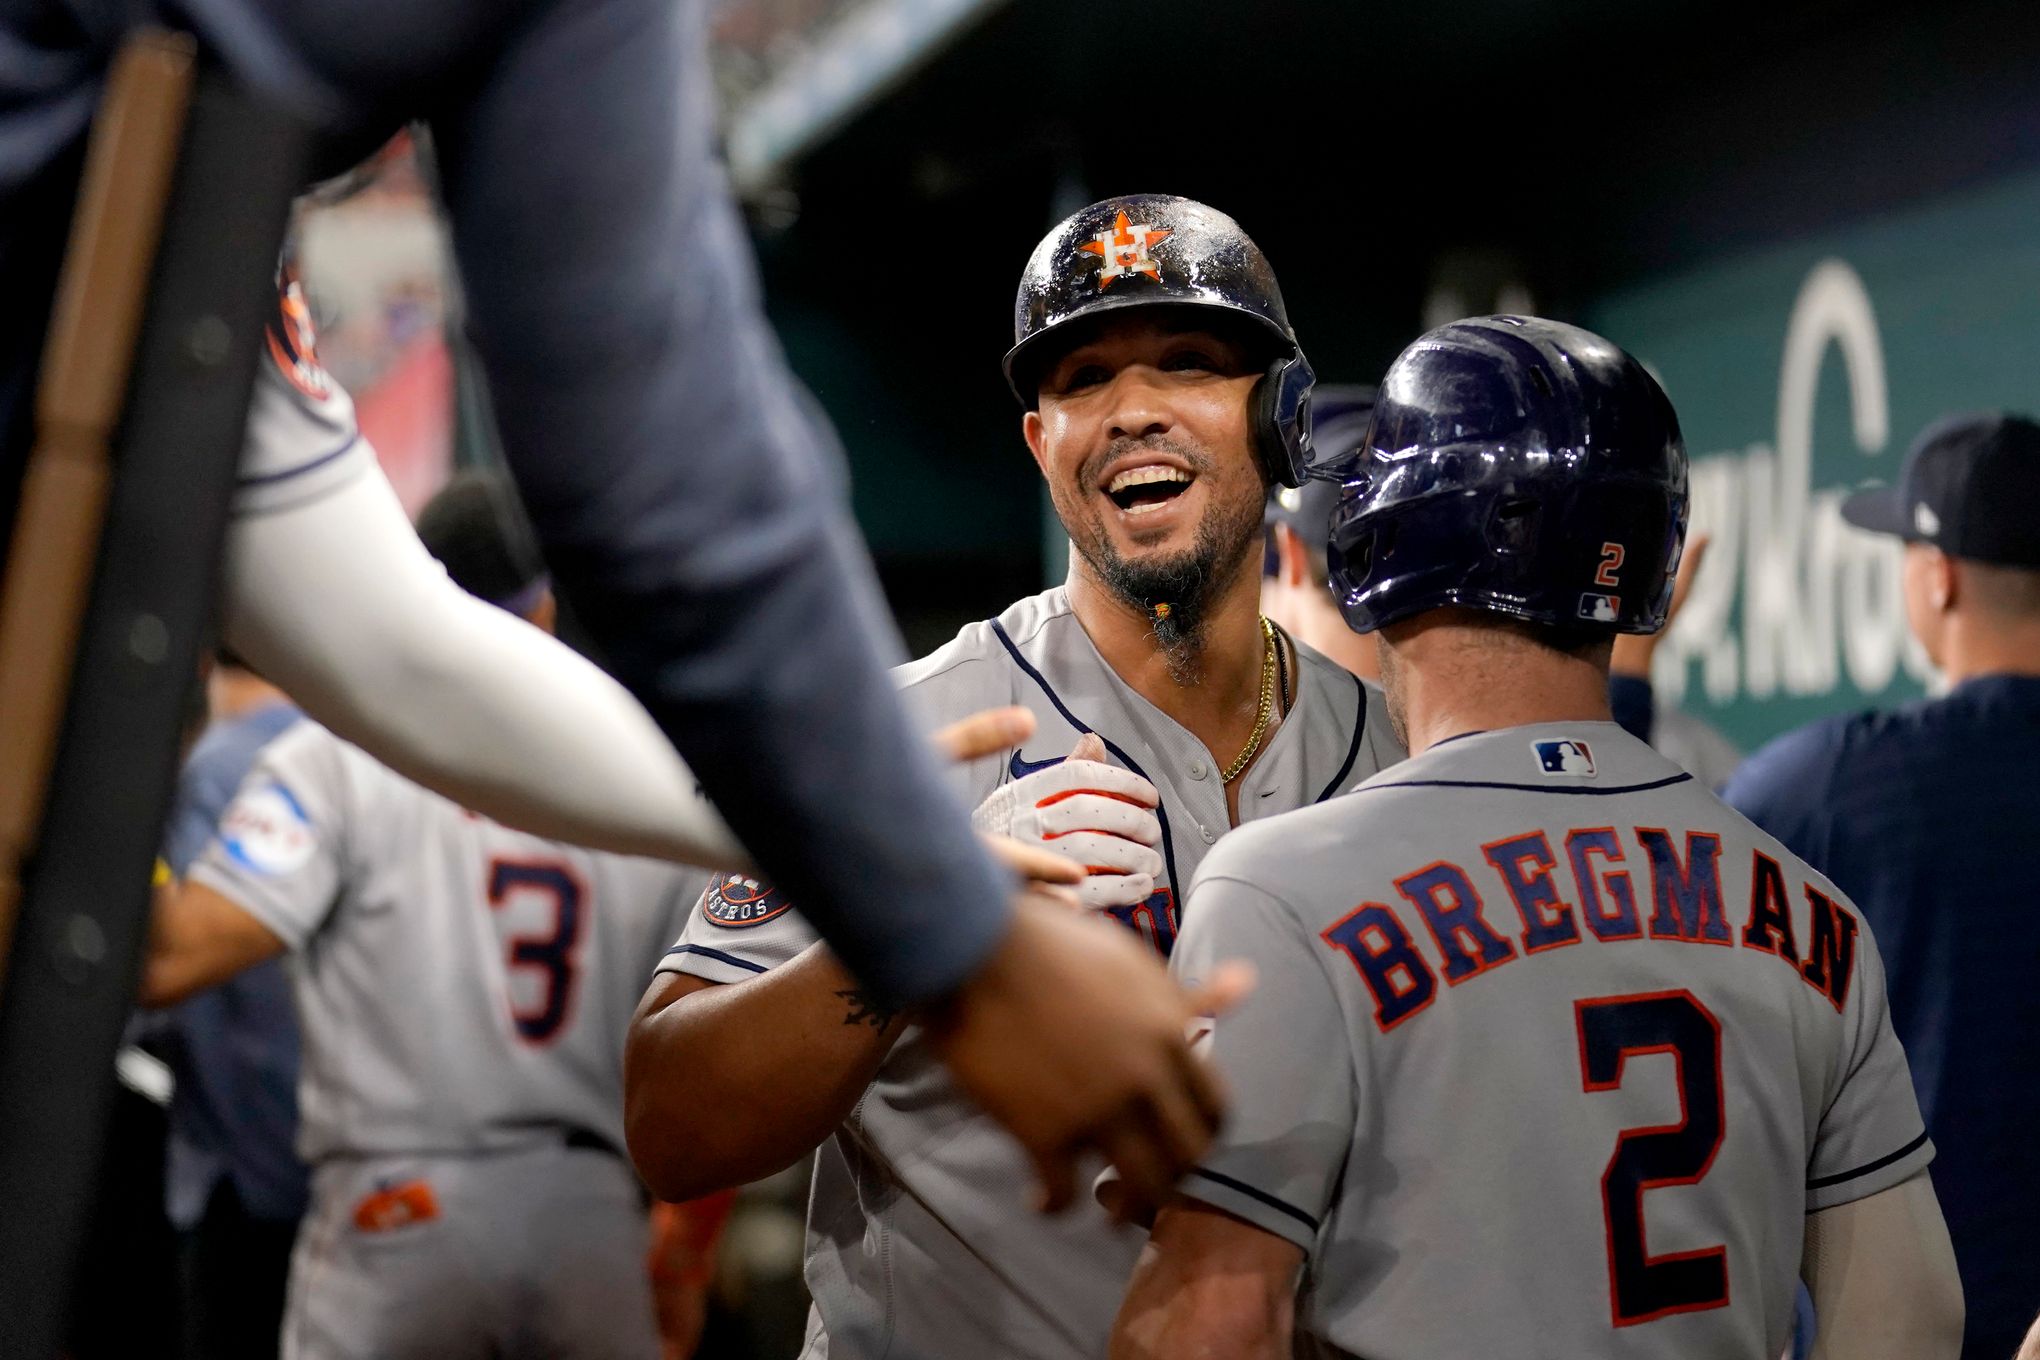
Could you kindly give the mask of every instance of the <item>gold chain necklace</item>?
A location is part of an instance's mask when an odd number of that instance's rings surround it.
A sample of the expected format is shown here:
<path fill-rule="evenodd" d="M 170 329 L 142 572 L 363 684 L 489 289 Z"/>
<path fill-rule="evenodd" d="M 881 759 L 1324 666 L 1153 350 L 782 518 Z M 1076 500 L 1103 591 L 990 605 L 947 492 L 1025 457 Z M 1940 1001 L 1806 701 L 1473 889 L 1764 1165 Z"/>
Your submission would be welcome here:
<path fill-rule="evenodd" d="M 1246 746 L 1222 775 L 1222 783 L 1229 784 L 1239 777 L 1258 751 L 1272 715 L 1277 665 L 1277 645 L 1272 624 L 1265 616 L 1261 616 L 1260 622 L 1264 640 L 1264 656 L 1257 718 Z"/>

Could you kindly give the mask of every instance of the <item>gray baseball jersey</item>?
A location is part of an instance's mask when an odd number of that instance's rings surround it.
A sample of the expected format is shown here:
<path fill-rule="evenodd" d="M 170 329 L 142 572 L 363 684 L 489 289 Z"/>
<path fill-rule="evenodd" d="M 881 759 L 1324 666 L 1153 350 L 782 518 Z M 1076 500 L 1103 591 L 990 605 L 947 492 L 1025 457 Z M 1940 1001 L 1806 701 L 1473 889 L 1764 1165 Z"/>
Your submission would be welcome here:
<path fill-rule="evenodd" d="M 673 865 L 581 850 L 501 827 L 411 783 L 320 727 L 304 721 L 264 750 L 190 876 L 245 908 L 290 947 L 303 1034 L 300 1151 L 309 1163 L 336 1156 L 480 1152 L 578 1132 L 622 1148 L 621 1052 L 638 985 L 685 917 L 690 876 Z"/>
<path fill-rule="evenodd" d="M 350 396 L 318 365 L 313 327 L 300 285 L 288 270 L 279 281 L 277 314 L 271 318 L 265 332 L 266 359 L 260 363 L 252 397 L 234 507 L 235 514 L 257 514 L 303 504 L 341 487 L 373 466 L 372 449 L 360 436 Z"/>
<path fill-rule="evenodd" d="M 1775 1358 L 1788 1338 L 1807 1212 L 1871 1195 L 1917 1174 L 1933 1155 L 1886 1009 L 1883 968 L 1867 927 L 1843 894 L 1672 763 L 1608 722 L 1520 727 L 1451 739 L 1328 804 L 1241 830 L 1204 862 L 1171 967 L 1195 978 L 1226 958 L 1249 958 L 1260 970 L 1254 995 L 1215 1024 L 1208 1041 L 1234 1095 L 1230 1121 L 1185 1191 L 1301 1247 L 1309 1257 L 1298 1308 L 1299 1352 L 1401 1360 L 1475 1355 Z"/>
<path fill-rule="evenodd" d="M 1050 1219 L 1022 1208 L 1032 1170 L 1008 1138 L 958 1097 L 927 1048 L 911 1032 L 897 1045 L 851 1119 L 818 1154 L 809 1225 L 807 1273 L 820 1321 L 804 1354 L 845 1360 L 1100 1356 L 1141 1240 L 1136 1232 L 1114 1227 L 1093 1205 Z M 1064 758 L 1086 730 L 1105 739 L 1112 762 L 1145 775 L 1159 789 L 1164 873 L 1148 901 L 1113 913 L 1166 955 L 1177 936 L 1176 894 L 1230 824 L 1219 760 L 1185 729 L 1118 679 L 1101 658 L 1058 588 L 1018 602 L 993 621 L 971 625 L 944 648 L 896 673 L 912 707 L 930 729 L 985 708 L 1016 703 L 1033 711 L 1039 727 L 1022 749 L 956 767 L 958 791 L 974 806 L 1000 785 Z M 1240 818 L 1252 821 L 1327 798 L 1401 757 L 1378 693 L 1314 652 L 1297 647 L 1296 704 L 1239 785 Z M 740 982 L 792 959 L 817 938 L 783 898 L 755 881 L 733 876 L 713 881 L 663 967 L 723 983 Z"/>

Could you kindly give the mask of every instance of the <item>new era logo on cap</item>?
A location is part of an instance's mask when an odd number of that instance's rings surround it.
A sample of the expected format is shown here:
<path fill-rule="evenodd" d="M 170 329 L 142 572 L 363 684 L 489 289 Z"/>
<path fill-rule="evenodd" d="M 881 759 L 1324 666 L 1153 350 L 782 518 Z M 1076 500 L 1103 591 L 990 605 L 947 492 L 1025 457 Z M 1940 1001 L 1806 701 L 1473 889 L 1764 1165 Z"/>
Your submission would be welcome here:
<path fill-rule="evenodd" d="M 1915 505 L 1913 517 L 1915 529 L 1922 536 L 1931 539 L 1939 533 L 1941 526 L 1940 518 L 1931 507 L 1923 501 Z"/>
<path fill-rule="evenodd" d="M 1560 738 L 1532 742 L 1531 746 L 1539 764 L 1540 772 L 1547 777 L 1595 777 L 1596 769 L 1589 745 L 1578 739 Z"/>

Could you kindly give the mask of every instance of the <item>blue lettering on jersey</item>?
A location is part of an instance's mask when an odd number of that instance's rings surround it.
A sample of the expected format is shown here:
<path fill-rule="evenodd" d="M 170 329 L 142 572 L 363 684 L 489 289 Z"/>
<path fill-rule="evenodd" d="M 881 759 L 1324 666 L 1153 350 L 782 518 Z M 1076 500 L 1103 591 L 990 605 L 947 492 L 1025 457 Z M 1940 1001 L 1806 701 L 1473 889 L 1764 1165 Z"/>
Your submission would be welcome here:
<path fill-rule="evenodd" d="M 1399 919 L 1389 907 L 1380 903 L 1365 903 L 1321 935 L 1329 944 L 1345 953 L 1367 985 L 1375 1001 L 1375 1021 L 1384 1033 L 1428 1006 L 1437 992 L 1435 977 Z"/>
<path fill-rule="evenodd" d="M 1456 985 L 1517 957 L 1515 949 L 1485 920 L 1481 898 L 1464 870 L 1444 860 L 1396 880 L 1397 889 L 1419 912 L 1444 960 L 1444 974 L 1449 985 Z"/>
<path fill-rule="evenodd" d="M 1170 956 L 1177 938 L 1179 924 L 1173 888 L 1159 888 L 1138 904 L 1105 908 L 1105 913 L 1141 936 L 1164 960 Z"/>
<path fill-rule="evenodd" d="M 1424 926 L 1433 949 L 1424 950 L 1395 908 L 1381 902 L 1366 902 L 1320 935 L 1329 946 L 1345 954 L 1372 996 L 1376 1023 L 1385 1032 L 1427 1008 L 1438 994 L 1437 972 L 1454 987 L 1513 960 L 1582 942 L 1579 921 L 1601 943 L 1642 940 L 1644 932 L 1623 838 L 1613 827 L 1571 829 L 1563 838 L 1575 898 L 1569 901 L 1561 889 L 1551 834 L 1540 830 L 1503 838 L 1482 847 L 1487 865 L 1523 920 L 1522 955 L 1486 918 L 1480 890 L 1467 870 L 1444 859 L 1392 880 Z M 1861 923 L 1849 909 L 1810 882 L 1801 885 L 1808 913 L 1803 928 L 1795 923 L 1784 865 L 1760 849 L 1752 852 L 1749 900 L 1740 935 L 1740 949 L 1782 960 L 1840 1012 L 1851 990 Z M 1738 948 L 1722 893 L 1719 835 L 1687 831 L 1682 862 L 1672 832 L 1639 826 L 1632 832 L 1651 870 L 1653 907 L 1650 940 Z"/>
<path fill-rule="evenodd" d="M 1654 911 L 1650 922 L 1651 936 L 1730 946 L 1732 941 L 1725 917 L 1718 865 L 1721 838 L 1710 833 L 1689 831 L 1686 835 L 1686 863 L 1682 865 L 1669 835 L 1663 829 L 1638 827 L 1635 832 L 1651 864 Z"/>

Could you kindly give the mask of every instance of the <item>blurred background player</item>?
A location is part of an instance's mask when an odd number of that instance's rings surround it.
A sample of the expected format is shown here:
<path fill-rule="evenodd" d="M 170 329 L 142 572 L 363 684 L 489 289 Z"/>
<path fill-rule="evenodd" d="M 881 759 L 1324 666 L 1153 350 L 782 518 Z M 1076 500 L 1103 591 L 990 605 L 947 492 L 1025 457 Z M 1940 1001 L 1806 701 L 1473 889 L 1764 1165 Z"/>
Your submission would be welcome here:
<path fill-rule="evenodd" d="M 1398 757 L 1375 691 L 1266 622 L 1258 612 L 1262 507 L 1269 483 L 1301 480 L 1305 365 L 1269 264 L 1231 218 L 1188 199 L 1142 195 L 1106 200 L 1075 213 L 1040 242 L 1021 277 L 1007 375 L 1026 412 L 1022 428 L 1073 546 L 1067 583 L 1019 602 L 897 674 L 918 712 L 938 724 L 1002 702 L 1026 705 L 1039 727 L 1027 742 L 958 769 L 980 828 L 1044 845 L 1092 869 L 1077 894 L 1166 956 L 1177 934 L 1176 895 L 1212 845 L 1237 825 L 1332 796 Z M 1018 1200 L 1025 1166 L 934 1067 L 915 1017 L 872 1003 L 777 890 L 733 874 L 711 883 L 634 1022 L 627 1077 L 633 1155 L 657 1192 L 676 1197 L 773 1172 L 821 1143 L 809 1220 L 808 1280 L 817 1305 L 805 1354 L 856 1357 L 1079 1357 L 1099 1354 L 1140 1238 L 1088 1202 L 1053 1220 L 1027 1215 Z"/>
<path fill-rule="evenodd" d="M 931 1036 L 965 1086 L 1041 1159 L 1058 1164 L 1101 1139 L 1177 1163 L 1151 1131 L 1156 1114 L 1208 1129 L 1217 1116 L 1181 1046 L 1188 1010 L 1160 972 L 1132 949 L 1085 948 L 1081 926 L 1025 896 L 985 853 L 909 730 L 882 671 L 900 652 L 817 431 L 796 403 L 758 305 L 753 265 L 711 144 L 713 115 L 699 0 L 545 0 L 510 13 L 491 3 L 430 6 L 361 0 L 318 11 L 249 0 L 204 7 L 94 3 L 81 10 L 40 0 L 0 20 L 11 48 L 35 55 L 0 75 L 0 261 L 25 290 L 0 316 L 0 525 L 8 525 L 20 468 L 33 437 L 31 396 L 91 114 L 110 56 L 131 24 L 165 20 L 191 26 L 205 58 L 264 98 L 322 129 L 344 166 L 416 116 L 429 116 L 475 350 L 489 378 L 496 426 L 552 566 L 605 659 L 690 761 L 734 828 L 775 849 L 768 866 L 876 993 L 895 1003 L 941 1002 Z M 300 584 L 332 583 L 334 597 L 297 596 L 302 632 L 342 635 L 370 609 L 346 585 L 394 541 L 329 509 L 312 523 L 270 526 L 297 542 Z M 430 650 L 385 673 L 400 694 L 458 661 Z M 344 718 L 387 703 L 392 688 L 351 682 L 335 700 Z M 276 648 L 237 647 L 309 706 L 315 703 L 279 665 Z M 431 710 L 413 734 L 431 750 L 430 728 L 461 729 L 463 705 Z M 602 208 L 563 220 L 548 205 L 562 197 Z M 394 744 L 378 751 L 416 773 L 419 751 Z M 326 472 L 308 463 L 290 470 L 301 488 Z"/>
<path fill-rule="evenodd" d="M 293 1357 L 658 1356 L 644 1201 L 621 1148 L 621 1041 L 637 983 L 685 918 L 682 872 L 655 861 L 602 855 L 508 830 L 406 781 L 314 724 L 299 724 L 265 749 L 187 880 L 159 902 L 143 1000 L 172 1001 L 290 949 L 304 1034 L 301 1149 L 313 1168 L 313 1202 L 294 1259 L 283 1353 Z M 537 627 L 549 627 L 555 607 L 541 565 L 519 532 L 508 485 L 474 473 L 460 475 L 422 512 L 418 531 L 457 583 Z"/>
<path fill-rule="evenodd" d="M 1441 1358 L 1519 1353 L 1775 1359 L 1788 1339 L 1802 1269 L 1823 1315 L 1825 1354 L 1915 1360 L 1956 1354 L 1961 1292 L 1925 1165 L 1933 1155 L 1888 1018 L 1877 944 L 1829 882 L 1611 720 L 1607 664 L 1616 633 L 1662 626 L 1686 522 L 1687 460 L 1672 407 L 1641 365 L 1597 335 L 1533 318 L 1504 316 L 1454 323 L 1423 336 L 1389 370 L 1364 461 L 1332 524 L 1332 576 L 1354 628 L 1379 631 L 1388 708 L 1414 756 L 1343 798 L 1241 830 L 1199 870 L 1173 967 L 1189 978 L 1244 957 L 1261 972 L 1257 994 L 1210 1029 L 1211 1050 L 1236 1090 L 1235 1114 L 1155 1227 L 1114 1333 L 1115 1360 L 1193 1354 L 1219 1359 L 1323 1353 Z"/>
<path fill-rule="evenodd" d="M 162 1014 L 150 1037 L 176 1079 L 167 1117 L 165 1211 L 179 1235 L 179 1302 L 186 1360 L 255 1360 L 276 1356 L 293 1242 L 308 1201 L 308 1173 L 296 1150 L 299 1037 L 290 979 L 280 959 L 251 966 Z M 180 878 L 202 852 L 262 748 L 298 722 L 301 715 L 285 696 L 230 652 L 219 652 L 205 680 L 208 721 L 181 771 L 164 844 L 167 867 Z"/>
<path fill-rule="evenodd" d="M 2040 1305 L 2040 1166 L 2033 1154 L 2040 1121 L 2040 992 L 2031 983 L 2031 904 L 2040 896 L 2040 602 L 2040 425 L 2017 414 L 1985 413 L 1946 417 L 1919 434 L 1896 484 L 1858 492 L 1841 506 L 1850 524 L 1905 540 L 1904 587 L 1911 632 L 1951 687 L 1944 695 L 1891 711 L 1844 714 L 1789 733 L 1757 752 L 1729 786 L 1727 801 L 1830 877 L 1858 903 L 1886 954 L 1893 1026 L 1906 1047 L 1920 1103 L 1941 1152 L 1933 1170 L 1969 1302 L 1964 1357 L 1989 1360 L 2011 1354 Z"/>
<path fill-rule="evenodd" d="M 1288 633 L 1357 676 L 1378 683 L 1377 639 L 1355 633 L 1340 616 L 1329 588 L 1324 545 L 1331 514 L 1340 494 L 1340 483 L 1329 475 L 1311 478 L 1298 487 L 1271 486 L 1266 513 L 1268 544 L 1261 593 L 1261 610 Z M 1324 473 L 1331 474 L 1354 458 L 1365 439 L 1377 392 L 1372 386 L 1317 384 L 1313 389 L 1310 406 L 1314 465 Z"/>

